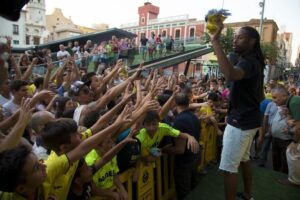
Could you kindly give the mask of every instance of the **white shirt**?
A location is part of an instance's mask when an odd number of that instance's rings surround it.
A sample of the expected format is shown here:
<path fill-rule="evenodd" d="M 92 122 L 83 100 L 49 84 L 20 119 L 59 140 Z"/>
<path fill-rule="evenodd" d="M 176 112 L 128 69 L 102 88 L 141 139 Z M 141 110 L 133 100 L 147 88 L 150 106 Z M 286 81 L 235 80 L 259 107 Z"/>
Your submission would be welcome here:
<path fill-rule="evenodd" d="M 76 46 L 78 47 L 74 46 L 72 49 L 72 50 L 74 53 L 78 53 L 80 49 L 80 46 Z"/>
<path fill-rule="evenodd" d="M 45 160 L 43 161 L 47 160 L 47 159 L 49 155 L 47 152 L 47 149 L 43 148 L 45 147 L 39 146 L 35 143 L 37 142 L 35 142 L 32 148 L 33 153 L 38 157 L 38 160 Z"/>
<path fill-rule="evenodd" d="M 58 59 L 62 59 L 66 57 L 70 57 L 70 56 L 69 52 L 65 50 L 63 51 L 62 52 L 61 50 L 57 52 L 57 57 Z"/>
<path fill-rule="evenodd" d="M 8 99 L 4 97 L 1 95 L 0 96 L 0 105 L 2 106 L 13 98 L 12 97 L 11 94 L 9 99 Z"/>
<path fill-rule="evenodd" d="M 9 101 L 3 105 L 3 115 L 4 113 L 5 117 L 9 117 L 10 116 L 17 111 L 20 107 L 20 106 L 13 103 L 13 99 Z"/>

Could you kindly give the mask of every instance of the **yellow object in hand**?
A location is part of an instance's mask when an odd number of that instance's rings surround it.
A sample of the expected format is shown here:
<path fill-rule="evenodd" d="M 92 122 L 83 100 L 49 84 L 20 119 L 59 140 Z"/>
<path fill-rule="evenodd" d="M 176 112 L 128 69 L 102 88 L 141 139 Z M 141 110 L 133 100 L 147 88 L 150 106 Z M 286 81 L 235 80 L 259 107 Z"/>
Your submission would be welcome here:
<path fill-rule="evenodd" d="M 205 17 L 207 24 L 206 28 L 210 34 L 213 34 L 217 29 L 217 21 L 219 17 L 222 22 L 227 18 L 227 16 L 232 15 L 226 10 L 223 9 L 219 10 L 213 9 L 208 12 L 208 13 Z"/>

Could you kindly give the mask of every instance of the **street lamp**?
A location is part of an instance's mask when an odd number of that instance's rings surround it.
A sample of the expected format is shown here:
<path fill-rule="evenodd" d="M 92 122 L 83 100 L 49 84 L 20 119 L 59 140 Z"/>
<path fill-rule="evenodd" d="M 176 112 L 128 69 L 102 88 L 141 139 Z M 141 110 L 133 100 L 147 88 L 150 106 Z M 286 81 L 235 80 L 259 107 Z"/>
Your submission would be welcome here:
<path fill-rule="evenodd" d="M 265 0 L 261 1 L 263 2 L 259 2 L 259 5 L 262 9 L 260 13 L 261 14 L 260 25 L 260 30 L 259 33 L 261 37 L 262 31 L 262 25 L 264 18 L 264 12 L 265 4 Z"/>

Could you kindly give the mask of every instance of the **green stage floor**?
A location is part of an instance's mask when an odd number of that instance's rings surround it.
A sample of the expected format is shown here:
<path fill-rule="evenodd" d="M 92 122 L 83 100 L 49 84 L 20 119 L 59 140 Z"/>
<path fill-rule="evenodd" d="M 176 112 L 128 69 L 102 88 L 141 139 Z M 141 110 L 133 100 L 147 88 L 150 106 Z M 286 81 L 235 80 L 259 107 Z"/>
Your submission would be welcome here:
<path fill-rule="evenodd" d="M 282 179 L 287 177 L 287 175 L 276 172 L 272 170 L 258 167 L 253 167 L 253 195 L 256 200 L 300 200 L 300 187 L 282 185 L 276 182 L 278 179 Z M 212 168 L 214 169 L 209 170 L 208 174 L 202 177 L 199 183 L 193 191 L 187 196 L 186 200 L 224 200 L 223 181 L 223 176 L 222 172 L 217 169 L 217 167 Z M 242 181 L 240 176 L 239 185 L 239 191 L 242 191 Z"/>

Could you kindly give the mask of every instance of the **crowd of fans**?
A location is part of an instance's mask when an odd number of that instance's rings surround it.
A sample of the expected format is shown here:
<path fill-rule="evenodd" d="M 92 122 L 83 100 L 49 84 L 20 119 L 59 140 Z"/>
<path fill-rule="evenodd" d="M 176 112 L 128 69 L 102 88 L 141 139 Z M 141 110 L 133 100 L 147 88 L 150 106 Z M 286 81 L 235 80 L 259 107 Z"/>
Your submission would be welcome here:
<path fill-rule="evenodd" d="M 34 74 L 45 74 L 45 64 L 50 58 L 55 66 L 62 66 L 65 61 L 70 57 L 74 58 L 76 66 L 83 71 L 87 71 L 91 63 L 96 73 L 102 73 L 105 68 L 115 66 L 117 59 L 121 59 L 127 67 L 142 61 L 147 61 L 160 58 L 169 55 L 174 52 L 181 52 L 186 50 L 183 43 L 173 41 L 175 40 L 170 36 L 164 36 L 158 35 L 156 38 L 153 33 L 148 40 L 143 33 L 138 44 L 136 44 L 136 38 L 124 38 L 120 39 L 115 36 L 112 36 L 111 40 L 94 43 L 90 40 L 87 40 L 85 44 L 81 44 L 77 41 L 70 41 L 67 46 L 60 44 L 57 52 L 51 52 L 51 50 L 46 48 L 42 49 L 35 48 L 27 51 L 18 59 L 21 72 L 24 73 L 30 64 L 33 58 L 37 58 L 37 66 L 33 70 Z M 9 69 L 10 75 L 15 77 L 15 73 L 14 69 Z"/>
<path fill-rule="evenodd" d="M 174 175 L 178 200 L 183 198 L 197 184 L 196 175 L 200 157 L 200 143 L 201 131 L 207 126 L 213 126 L 218 132 L 218 155 L 222 147 L 222 136 L 225 125 L 230 92 L 223 77 L 213 77 L 204 79 L 188 78 L 183 74 L 165 75 L 156 69 L 152 69 L 147 77 L 142 75 L 145 70 L 141 64 L 134 74 L 128 75 L 125 66 L 133 62 L 129 52 L 138 50 L 134 40 L 113 38 L 109 41 L 94 46 L 89 39 L 83 47 L 76 42 L 67 46 L 60 45 L 56 56 L 59 63 L 58 69 L 54 68 L 51 51 L 47 50 L 35 55 L 29 53 L 22 55 L 18 64 L 11 53 L 10 42 L 0 44 L 0 129 L 1 133 L 0 144 L 0 199 L 88 199 L 92 197 L 104 197 L 110 199 L 128 199 L 127 192 L 117 175 L 130 167 L 134 168 L 133 181 L 137 181 L 141 162 L 147 165 L 151 164 L 155 167 L 155 160 L 163 154 L 175 154 Z M 261 166 L 264 166 L 269 148 L 272 142 L 273 169 L 289 174 L 289 182 L 300 185 L 299 151 L 286 151 L 292 140 L 293 122 L 285 107 L 288 101 L 294 101 L 295 109 L 299 108 L 299 88 L 291 76 L 286 83 L 279 84 L 272 81 L 265 86 L 266 98 L 261 104 L 264 117 L 259 136 L 254 145 L 264 144 L 261 152 L 257 149 L 257 155 L 261 160 Z M 147 53 L 150 59 L 172 50 L 172 38 L 162 40 L 160 34 L 157 38 L 153 35 L 148 39 L 142 36 L 139 47 L 143 57 Z M 46 72 L 43 77 L 34 75 L 34 68 L 40 64 L 46 65 Z M 94 72 L 86 72 L 86 62 L 89 57 L 95 64 Z"/>

